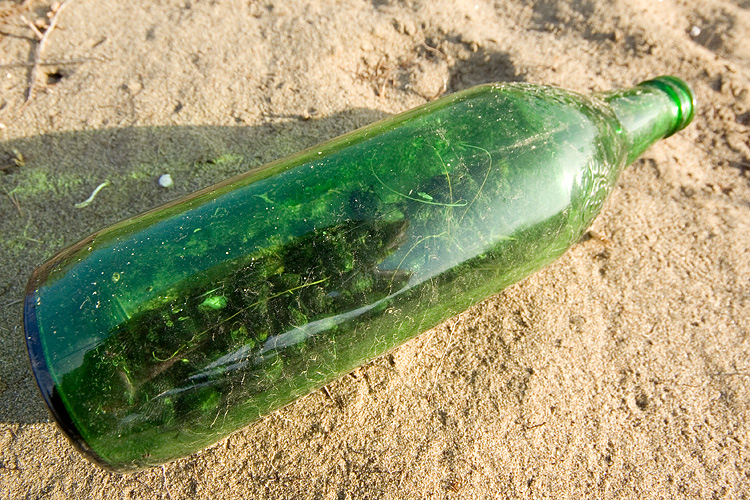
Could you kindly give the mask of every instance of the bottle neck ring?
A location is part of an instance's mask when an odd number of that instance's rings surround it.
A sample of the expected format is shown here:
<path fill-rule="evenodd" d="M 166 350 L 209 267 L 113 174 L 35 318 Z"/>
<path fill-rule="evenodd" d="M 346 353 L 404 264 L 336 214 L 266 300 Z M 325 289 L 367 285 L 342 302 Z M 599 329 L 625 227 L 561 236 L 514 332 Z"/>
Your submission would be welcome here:
<path fill-rule="evenodd" d="M 695 102 L 695 98 L 693 93 L 689 86 L 682 80 L 673 76 L 661 76 L 654 79 L 642 82 L 637 86 L 642 87 L 651 87 L 656 88 L 667 94 L 674 102 L 677 106 L 677 115 L 673 129 L 668 132 L 664 137 L 668 137 L 685 128 L 692 120 L 694 116 Z"/>

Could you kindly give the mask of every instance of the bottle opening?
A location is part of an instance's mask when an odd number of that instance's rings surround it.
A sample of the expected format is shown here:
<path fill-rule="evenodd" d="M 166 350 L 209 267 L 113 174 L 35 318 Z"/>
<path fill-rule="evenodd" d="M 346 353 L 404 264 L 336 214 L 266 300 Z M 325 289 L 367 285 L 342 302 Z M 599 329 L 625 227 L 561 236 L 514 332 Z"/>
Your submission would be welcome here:
<path fill-rule="evenodd" d="M 639 86 L 647 86 L 657 88 L 669 95 L 677 107 L 677 114 L 674 128 L 664 137 L 668 137 L 685 128 L 692 120 L 694 116 L 695 100 L 694 94 L 686 82 L 679 78 L 672 76 L 662 76 L 640 83 Z"/>

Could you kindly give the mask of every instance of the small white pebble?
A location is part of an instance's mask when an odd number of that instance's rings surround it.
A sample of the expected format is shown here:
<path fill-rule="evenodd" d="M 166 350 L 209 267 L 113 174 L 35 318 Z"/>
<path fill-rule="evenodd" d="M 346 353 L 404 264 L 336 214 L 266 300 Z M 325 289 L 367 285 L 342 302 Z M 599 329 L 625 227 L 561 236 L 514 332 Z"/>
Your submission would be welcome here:
<path fill-rule="evenodd" d="M 172 178 L 170 174 L 164 174 L 159 177 L 158 182 L 159 186 L 160 186 L 164 188 L 168 188 L 172 187 L 174 183 Z"/>
<path fill-rule="evenodd" d="M 693 37 L 697 37 L 701 34 L 701 30 L 699 27 L 694 25 L 691 29 L 690 31 L 690 35 Z"/>

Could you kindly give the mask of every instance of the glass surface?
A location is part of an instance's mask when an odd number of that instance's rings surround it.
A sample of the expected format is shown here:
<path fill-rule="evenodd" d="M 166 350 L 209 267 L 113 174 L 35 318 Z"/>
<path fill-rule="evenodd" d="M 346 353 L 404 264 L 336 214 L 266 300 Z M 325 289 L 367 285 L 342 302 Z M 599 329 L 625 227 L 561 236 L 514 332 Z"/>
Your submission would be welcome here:
<path fill-rule="evenodd" d="M 42 391 L 62 427 L 93 460 L 121 472 L 154 465 L 194 452 L 387 351 L 525 277 L 560 256 L 590 225 L 633 151 L 675 131 L 675 100 L 654 85 L 589 98 L 554 88 L 523 84 L 501 84 L 476 87 L 364 128 L 97 233 L 59 254 L 35 273 L 28 288 L 25 327 L 33 366 Z"/>

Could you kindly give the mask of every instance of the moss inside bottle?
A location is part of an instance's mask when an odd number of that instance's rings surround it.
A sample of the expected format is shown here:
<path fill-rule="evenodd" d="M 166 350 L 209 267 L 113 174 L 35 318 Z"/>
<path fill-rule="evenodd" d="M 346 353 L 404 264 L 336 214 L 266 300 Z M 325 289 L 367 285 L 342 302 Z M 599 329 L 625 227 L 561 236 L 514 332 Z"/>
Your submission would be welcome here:
<path fill-rule="evenodd" d="M 55 256 L 35 272 L 26 291 L 24 328 L 32 366 L 43 395 L 60 427 L 90 459 L 114 471 L 129 472 L 189 455 L 423 332 L 550 263 L 577 241 L 599 211 L 622 169 L 654 142 L 685 127 L 693 117 L 693 97 L 688 85 L 675 77 L 661 77 L 628 89 L 585 96 L 551 87 L 519 83 L 484 85 L 460 92 L 348 134 L 98 232 Z"/>

